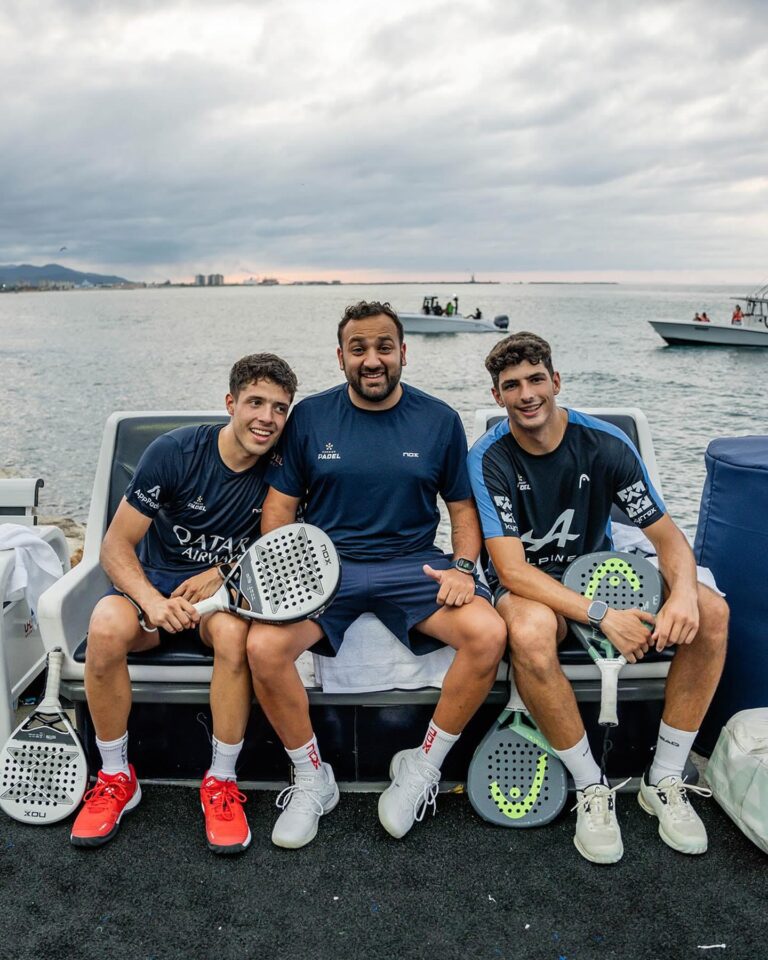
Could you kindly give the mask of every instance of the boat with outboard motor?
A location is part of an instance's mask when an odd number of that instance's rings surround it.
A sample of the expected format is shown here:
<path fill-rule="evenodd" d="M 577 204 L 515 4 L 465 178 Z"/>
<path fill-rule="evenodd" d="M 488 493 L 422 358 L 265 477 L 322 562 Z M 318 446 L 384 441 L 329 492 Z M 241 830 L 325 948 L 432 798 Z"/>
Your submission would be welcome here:
<path fill-rule="evenodd" d="M 737 298 L 739 302 L 729 322 L 709 321 L 703 313 L 704 320 L 698 314 L 690 321 L 661 319 L 648 321 L 654 330 L 669 344 L 768 347 L 768 283 L 744 298 Z M 746 309 L 742 312 L 740 305 L 741 299 L 746 301 Z"/>
<path fill-rule="evenodd" d="M 505 332 L 509 326 L 509 318 L 505 315 L 497 315 L 493 320 L 485 318 L 477 307 L 474 314 L 464 315 L 459 312 L 458 297 L 454 297 L 443 307 L 436 296 L 424 296 L 421 312 L 397 312 L 405 333 L 434 334 L 441 334 L 465 332 Z"/>

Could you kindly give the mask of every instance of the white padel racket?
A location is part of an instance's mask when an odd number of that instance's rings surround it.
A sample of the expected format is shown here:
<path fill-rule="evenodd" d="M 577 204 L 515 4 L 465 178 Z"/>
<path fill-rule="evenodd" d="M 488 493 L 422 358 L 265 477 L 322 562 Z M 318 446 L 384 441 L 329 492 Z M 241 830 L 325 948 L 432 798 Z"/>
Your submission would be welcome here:
<path fill-rule="evenodd" d="M 603 601 L 610 607 L 622 610 L 636 608 L 655 614 L 660 609 L 663 593 L 663 583 L 658 569 L 646 559 L 637 555 L 604 551 L 583 556 L 572 562 L 565 571 L 562 580 L 563 585 L 590 599 Z M 609 727 L 618 725 L 617 702 L 619 673 L 627 661 L 615 648 L 604 634 L 593 626 L 570 620 L 569 625 L 601 673 L 601 706 L 598 724 Z"/>
<path fill-rule="evenodd" d="M 63 654 L 60 648 L 48 653 L 48 672 L 44 698 L 31 714 L 16 728 L 0 751 L 0 808 L 11 817 L 28 824 L 47 824 L 63 820 L 78 807 L 86 788 L 88 776 L 87 761 L 80 741 L 58 698 Z"/>
<path fill-rule="evenodd" d="M 297 622 L 319 614 L 331 603 L 338 589 L 341 569 L 339 559 L 332 541 L 321 529 L 308 524 L 294 523 L 277 528 L 256 540 L 230 570 L 223 584 L 214 595 L 193 605 L 199 614 L 226 610 L 247 619 L 276 624 Z"/>

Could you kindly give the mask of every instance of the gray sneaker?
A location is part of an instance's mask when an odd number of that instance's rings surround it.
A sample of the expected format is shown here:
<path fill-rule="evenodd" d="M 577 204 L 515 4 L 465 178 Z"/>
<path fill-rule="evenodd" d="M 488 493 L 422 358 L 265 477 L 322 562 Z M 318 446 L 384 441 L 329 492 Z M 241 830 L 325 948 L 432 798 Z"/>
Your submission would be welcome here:
<path fill-rule="evenodd" d="M 612 788 L 603 784 L 594 784 L 587 787 L 582 791 L 577 791 L 577 803 L 572 809 L 577 809 L 577 822 L 574 843 L 580 854 L 590 861 L 596 863 L 614 863 L 619 861 L 623 855 L 623 844 L 615 807 L 615 793 L 624 783 Z"/>
<path fill-rule="evenodd" d="M 282 811 L 275 824 L 272 834 L 272 842 L 279 847 L 294 849 L 299 848 L 309 843 L 317 834 L 319 818 L 333 810 L 339 801 L 339 792 L 331 766 L 323 762 L 319 769 L 310 773 L 299 773 L 294 770 L 294 782 L 278 795 L 276 804 Z"/>
<path fill-rule="evenodd" d="M 431 807 L 434 815 L 436 811 L 436 801 L 441 771 L 423 757 L 421 747 L 412 749 L 400 751 L 393 758 L 390 765 L 391 784 L 380 796 L 378 804 L 378 816 L 382 825 L 389 834 L 398 839 L 404 836 L 416 822 L 422 820 L 427 810 Z"/>
<path fill-rule="evenodd" d="M 672 776 L 665 777 L 656 785 L 648 784 L 646 772 L 641 781 L 638 802 L 647 813 L 657 817 L 659 821 L 658 832 L 662 840 L 669 846 L 682 853 L 691 854 L 701 854 L 707 851 L 708 839 L 705 826 L 689 801 L 687 792 L 694 792 L 704 796 L 711 796 L 711 790 L 688 784 L 680 777 Z"/>

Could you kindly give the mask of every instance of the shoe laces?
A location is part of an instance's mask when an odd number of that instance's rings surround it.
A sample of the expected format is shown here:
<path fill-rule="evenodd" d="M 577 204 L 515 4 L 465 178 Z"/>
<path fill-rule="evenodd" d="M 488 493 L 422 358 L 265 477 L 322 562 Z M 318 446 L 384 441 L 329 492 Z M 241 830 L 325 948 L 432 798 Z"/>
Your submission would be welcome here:
<path fill-rule="evenodd" d="M 570 811 L 581 809 L 587 816 L 590 827 L 596 827 L 610 822 L 615 809 L 615 794 L 629 782 L 631 778 L 627 778 L 626 780 L 612 787 L 602 784 L 597 785 L 600 789 L 587 793 L 587 791 L 577 791 L 582 794 Z"/>
<path fill-rule="evenodd" d="M 704 797 L 712 797 L 712 791 L 707 788 L 687 783 L 685 778 L 677 778 L 667 785 L 651 785 L 651 789 L 655 791 L 666 804 L 670 814 L 675 820 L 690 820 L 698 817 L 688 799 L 686 792 L 690 791 Z"/>
<path fill-rule="evenodd" d="M 317 775 L 309 775 L 295 774 L 295 782 L 282 790 L 276 798 L 276 806 L 283 811 L 290 803 L 296 812 L 314 814 L 321 817 L 325 811 L 323 803 L 319 796 L 320 791 L 327 782 L 320 783 Z"/>
<path fill-rule="evenodd" d="M 216 787 L 204 787 L 209 804 L 215 817 L 222 820 L 232 820 L 235 815 L 235 807 L 246 802 L 247 798 L 238 788 L 235 781 L 227 780 L 223 781 L 216 781 Z"/>
<path fill-rule="evenodd" d="M 113 803 L 121 804 L 127 801 L 129 794 L 129 781 L 120 779 L 103 780 L 99 778 L 95 786 L 85 793 L 83 800 L 91 811 L 98 811 Z"/>
<path fill-rule="evenodd" d="M 403 784 L 408 803 L 412 804 L 415 822 L 421 822 L 429 809 L 432 808 L 432 815 L 436 815 L 436 803 L 439 787 L 440 771 L 427 764 L 412 758 L 406 758 L 407 768 Z"/>

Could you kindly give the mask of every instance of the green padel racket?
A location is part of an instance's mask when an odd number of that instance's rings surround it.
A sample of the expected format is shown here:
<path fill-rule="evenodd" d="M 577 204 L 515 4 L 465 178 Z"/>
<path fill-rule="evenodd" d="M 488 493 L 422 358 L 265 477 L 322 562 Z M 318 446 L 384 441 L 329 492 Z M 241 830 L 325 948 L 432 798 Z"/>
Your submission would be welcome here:
<path fill-rule="evenodd" d="M 572 562 L 565 571 L 562 580 L 563 585 L 590 599 L 603 601 L 610 607 L 622 610 L 636 608 L 655 614 L 662 604 L 663 584 L 659 570 L 646 559 L 636 555 L 605 551 L 586 555 Z M 603 726 L 618 726 L 617 705 L 619 672 L 627 662 L 602 632 L 589 624 L 569 620 L 569 625 L 599 670 L 601 677 L 601 706 L 598 723 Z"/>
<path fill-rule="evenodd" d="M 467 793 L 474 810 L 486 821 L 503 827 L 524 828 L 547 824 L 559 814 L 565 804 L 567 793 L 567 774 L 564 766 L 533 722 L 511 678 L 510 698 L 504 710 L 476 749 L 468 770 Z"/>

